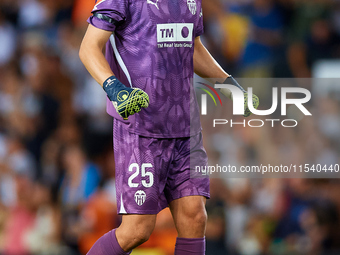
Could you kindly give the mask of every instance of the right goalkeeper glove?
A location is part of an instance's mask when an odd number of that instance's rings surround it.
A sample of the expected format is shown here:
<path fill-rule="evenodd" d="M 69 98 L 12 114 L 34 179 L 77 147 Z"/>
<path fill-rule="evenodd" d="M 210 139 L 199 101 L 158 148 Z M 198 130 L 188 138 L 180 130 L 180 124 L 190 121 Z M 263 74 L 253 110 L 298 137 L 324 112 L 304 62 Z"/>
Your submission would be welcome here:
<path fill-rule="evenodd" d="M 229 76 L 224 82 L 223 84 L 231 84 L 241 89 L 244 94 L 244 105 L 245 111 L 243 116 L 245 117 L 249 117 L 252 114 L 248 107 L 248 94 L 240 84 L 231 76 Z M 258 108 L 259 104 L 259 98 L 254 94 L 252 96 L 253 102 L 253 106 L 256 110 Z"/>
<path fill-rule="evenodd" d="M 134 88 L 128 87 L 121 83 L 115 76 L 110 76 L 103 84 L 103 88 L 119 115 L 125 120 L 127 120 L 129 116 L 141 111 L 141 108 L 147 108 L 149 105 L 149 97 L 147 93 L 142 90 L 138 88 Z"/>

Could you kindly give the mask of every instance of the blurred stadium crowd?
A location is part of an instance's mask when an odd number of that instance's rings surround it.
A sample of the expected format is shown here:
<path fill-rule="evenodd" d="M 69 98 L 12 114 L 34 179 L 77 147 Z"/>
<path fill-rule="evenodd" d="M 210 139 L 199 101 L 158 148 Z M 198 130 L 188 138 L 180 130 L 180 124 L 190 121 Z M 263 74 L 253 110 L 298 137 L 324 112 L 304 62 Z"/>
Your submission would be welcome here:
<path fill-rule="evenodd" d="M 87 25 L 86 20 L 94 4 L 94 0 L 0 0 L 0 254 L 10 255 L 43 254 L 84 254 L 99 237 L 120 223 L 115 209 L 114 162 L 112 147 L 111 119 L 105 112 L 105 94 L 91 78 L 79 60 L 78 53 L 80 43 Z M 340 187 L 338 179 L 221 179 L 212 179 L 211 192 L 212 197 L 208 202 L 207 255 L 232 254 L 250 255 L 265 254 L 340 254 L 339 222 L 340 210 Z M 332 0 L 204 0 L 205 33 L 202 40 L 221 65 L 236 77 L 286 77 L 293 78 L 312 77 L 313 66 L 319 59 L 340 59 L 340 1 Z M 338 97 L 322 98 L 315 110 L 318 117 L 304 119 L 298 129 L 261 129 L 237 128 L 214 131 L 204 122 L 205 144 L 211 164 L 253 165 L 259 163 L 286 164 L 315 163 L 334 164 L 340 162 L 340 110 Z M 176 234 L 168 209 L 159 214 L 155 232 L 151 239 L 133 254 L 172 255 Z M 326 121 L 332 125 L 321 125 Z"/>

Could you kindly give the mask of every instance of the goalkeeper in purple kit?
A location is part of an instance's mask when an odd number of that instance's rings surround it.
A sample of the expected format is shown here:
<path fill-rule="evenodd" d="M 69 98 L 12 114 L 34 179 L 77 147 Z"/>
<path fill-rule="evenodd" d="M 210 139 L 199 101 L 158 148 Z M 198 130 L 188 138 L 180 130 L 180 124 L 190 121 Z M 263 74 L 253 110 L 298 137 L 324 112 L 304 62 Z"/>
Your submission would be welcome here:
<path fill-rule="evenodd" d="M 207 217 L 205 207 L 205 202 L 209 195 L 209 178 L 189 178 L 193 165 L 207 165 L 207 156 L 203 147 L 198 105 L 193 90 L 193 72 L 204 78 L 212 78 L 214 82 L 233 84 L 239 86 L 236 81 L 219 66 L 199 40 L 203 30 L 203 18 L 201 0 L 102 0 L 97 2 L 88 21 L 89 25 L 80 49 L 80 57 L 86 68 L 97 82 L 102 85 L 107 95 L 107 111 L 113 118 L 114 150 L 116 167 L 117 212 L 122 215 L 122 224 L 116 229 L 111 231 L 99 239 L 90 250 L 88 255 L 117 255 L 130 254 L 133 249 L 147 240 L 155 227 L 156 214 L 169 205 L 178 233 L 175 250 L 176 255 L 196 254 L 201 255 L 205 254 L 205 230 Z M 230 98 L 230 91 L 222 88 L 222 93 Z"/>

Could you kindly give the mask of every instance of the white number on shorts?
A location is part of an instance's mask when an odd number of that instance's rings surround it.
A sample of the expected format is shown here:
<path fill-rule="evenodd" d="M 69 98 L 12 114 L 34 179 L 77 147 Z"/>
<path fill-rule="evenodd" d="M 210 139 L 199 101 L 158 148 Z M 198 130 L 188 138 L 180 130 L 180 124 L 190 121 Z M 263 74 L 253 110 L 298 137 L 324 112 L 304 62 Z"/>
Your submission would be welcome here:
<path fill-rule="evenodd" d="M 146 172 L 146 168 L 148 168 L 153 167 L 151 163 L 143 163 L 141 169 L 141 177 L 149 177 L 149 182 L 145 181 L 147 180 L 142 180 L 142 185 L 147 188 L 152 187 L 154 183 L 154 178 L 153 173 L 149 172 Z M 140 171 L 139 165 L 136 163 L 134 163 L 129 166 L 129 172 L 133 172 L 134 168 L 137 170 L 129 177 L 128 182 L 129 187 L 137 188 L 139 185 L 138 183 L 134 183 L 133 180 L 139 175 Z"/>
<path fill-rule="evenodd" d="M 128 183 L 129 187 L 134 187 L 134 188 L 138 187 L 138 183 L 133 183 L 133 179 L 137 177 L 139 174 L 139 165 L 136 163 L 134 163 L 129 166 L 129 172 L 132 172 L 134 168 L 136 168 L 136 172 L 131 175 L 128 180 Z"/>
<path fill-rule="evenodd" d="M 142 180 L 142 185 L 147 188 L 152 187 L 152 186 L 154 182 L 153 173 L 149 172 L 145 172 L 147 171 L 144 169 L 148 168 L 153 167 L 151 163 L 146 163 L 142 164 L 142 167 L 141 176 L 144 177 L 148 176 L 149 178 L 149 183 L 148 183 L 144 180 Z"/>

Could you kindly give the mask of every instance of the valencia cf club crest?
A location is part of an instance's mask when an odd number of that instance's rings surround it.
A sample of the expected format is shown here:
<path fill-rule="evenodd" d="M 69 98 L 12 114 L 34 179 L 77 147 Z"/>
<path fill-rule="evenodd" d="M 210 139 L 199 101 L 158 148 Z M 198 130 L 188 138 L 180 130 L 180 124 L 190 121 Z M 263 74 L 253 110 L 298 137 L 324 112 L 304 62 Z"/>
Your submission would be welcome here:
<path fill-rule="evenodd" d="M 195 0 L 187 0 L 187 4 L 190 11 L 193 15 L 195 15 L 197 10 L 197 6 Z"/>
<path fill-rule="evenodd" d="M 135 194 L 134 196 L 135 200 L 135 201 L 139 206 L 143 205 L 146 199 L 146 193 L 144 191 L 140 190 L 138 190 Z"/>

